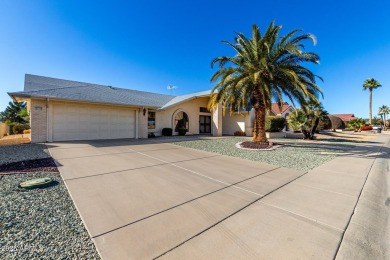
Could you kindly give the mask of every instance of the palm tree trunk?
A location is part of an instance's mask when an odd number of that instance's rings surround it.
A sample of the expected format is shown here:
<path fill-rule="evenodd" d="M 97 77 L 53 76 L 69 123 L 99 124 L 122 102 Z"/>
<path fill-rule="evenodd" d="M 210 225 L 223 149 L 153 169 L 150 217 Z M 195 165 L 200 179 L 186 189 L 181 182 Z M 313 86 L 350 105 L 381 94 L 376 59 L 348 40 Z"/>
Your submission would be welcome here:
<path fill-rule="evenodd" d="M 253 142 L 266 142 L 268 141 L 266 137 L 265 126 L 265 124 L 266 110 L 264 106 L 260 106 L 262 107 L 255 107 L 255 116 L 254 125 Z"/>
<path fill-rule="evenodd" d="M 369 123 L 372 124 L 372 89 L 368 90 L 370 91 L 369 96 Z"/>
<path fill-rule="evenodd" d="M 313 128 L 312 127 L 311 132 L 310 139 L 314 139 L 314 136 L 317 130 L 319 123 L 320 119 L 317 117 L 315 120 Z"/>

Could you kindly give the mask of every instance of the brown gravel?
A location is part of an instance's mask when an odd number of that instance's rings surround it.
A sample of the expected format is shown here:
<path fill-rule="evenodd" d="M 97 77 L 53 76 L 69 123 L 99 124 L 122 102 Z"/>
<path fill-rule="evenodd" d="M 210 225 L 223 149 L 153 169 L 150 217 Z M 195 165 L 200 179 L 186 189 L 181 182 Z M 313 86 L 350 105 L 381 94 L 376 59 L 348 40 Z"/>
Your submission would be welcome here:
<path fill-rule="evenodd" d="M 247 142 L 243 142 L 240 144 L 242 148 L 255 149 L 271 149 L 274 144 L 271 142 L 268 143 L 254 142 L 245 141 Z"/>

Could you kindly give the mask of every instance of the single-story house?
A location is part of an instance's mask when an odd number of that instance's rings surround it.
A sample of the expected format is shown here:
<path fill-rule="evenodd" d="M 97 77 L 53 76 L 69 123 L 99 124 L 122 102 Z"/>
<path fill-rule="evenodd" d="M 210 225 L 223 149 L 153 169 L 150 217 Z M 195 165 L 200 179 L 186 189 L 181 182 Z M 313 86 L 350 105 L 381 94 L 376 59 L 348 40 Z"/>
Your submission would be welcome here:
<path fill-rule="evenodd" d="M 224 116 L 220 107 L 211 112 L 207 109 L 210 91 L 201 92 L 179 96 L 174 96 L 94 84 L 25 74 L 24 91 L 8 93 L 15 101 L 26 102 L 30 117 L 31 135 L 31 142 L 43 142 L 83 140 L 131 138 L 147 138 L 149 133 L 153 133 L 157 136 L 161 135 L 162 128 L 172 128 L 174 136 L 178 134 L 178 129 L 183 127 L 188 129 L 188 134 L 209 134 L 214 136 L 233 135 L 235 131 L 245 131 L 248 136 L 252 135 L 253 123 L 253 112 L 238 112 L 231 115 L 227 112 Z M 273 113 L 284 116 L 288 114 L 290 109 L 287 103 L 280 112 L 274 106 Z"/>

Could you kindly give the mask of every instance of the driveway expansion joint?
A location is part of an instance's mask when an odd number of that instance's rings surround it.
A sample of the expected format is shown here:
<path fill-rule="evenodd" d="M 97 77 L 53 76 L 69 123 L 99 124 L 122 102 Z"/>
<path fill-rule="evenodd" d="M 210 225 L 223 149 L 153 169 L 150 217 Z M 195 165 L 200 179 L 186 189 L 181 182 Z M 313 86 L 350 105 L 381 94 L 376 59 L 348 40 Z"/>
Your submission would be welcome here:
<path fill-rule="evenodd" d="M 300 178 L 306 175 L 309 172 L 304 172 L 303 174 L 291 180 L 286 183 L 267 193 L 263 196 L 259 198 L 256 199 L 250 203 L 241 208 L 218 221 L 214 224 L 206 228 L 179 244 L 175 246 L 154 258 L 152 259 L 156 259 L 160 258 L 170 252 L 183 245 L 198 236 L 206 232 L 212 228 L 220 224 L 224 221 L 235 215 L 245 209 L 264 198 L 276 191 L 295 181 Z"/>
<path fill-rule="evenodd" d="M 169 165 L 173 164 L 168 162 L 169 163 L 164 163 L 147 166 L 134 168 L 130 168 L 116 171 L 106 172 L 92 175 L 79 177 L 71 178 L 63 178 L 64 181 L 68 181 L 82 179 L 94 177 L 99 176 L 112 174 L 124 172 L 129 171 L 137 170 L 142 169 L 155 167 L 160 166 Z M 176 163 L 186 162 L 204 159 L 204 158 L 217 157 L 222 156 L 220 155 L 214 155 L 216 156 L 212 156 L 197 158 L 179 161 Z"/>
<path fill-rule="evenodd" d="M 271 172 L 280 168 L 281 167 L 277 167 L 277 168 L 269 170 L 248 178 L 241 180 L 240 181 L 221 188 L 205 194 L 184 202 L 171 207 L 140 219 L 134 221 L 116 228 L 91 237 L 93 239 L 107 234 L 118 230 L 136 223 L 144 220 L 158 215 L 173 209 L 189 203 L 208 196 L 210 195 L 234 186 L 243 182 L 247 181 L 265 174 Z M 260 195 L 261 197 L 260 198 L 264 197 L 266 195 Z"/>

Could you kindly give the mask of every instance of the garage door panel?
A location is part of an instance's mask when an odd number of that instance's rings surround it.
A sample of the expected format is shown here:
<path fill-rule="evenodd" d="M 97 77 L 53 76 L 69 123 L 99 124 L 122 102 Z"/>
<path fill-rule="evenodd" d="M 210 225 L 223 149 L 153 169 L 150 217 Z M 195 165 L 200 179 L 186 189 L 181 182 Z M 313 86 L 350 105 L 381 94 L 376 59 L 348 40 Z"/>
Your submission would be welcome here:
<path fill-rule="evenodd" d="M 130 138 L 135 138 L 135 109 L 115 107 L 91 105 L 66 103 L 53 103 L 53 112 L 52 129 L 53 141 L 80 140 L 103 139 Z"/>

